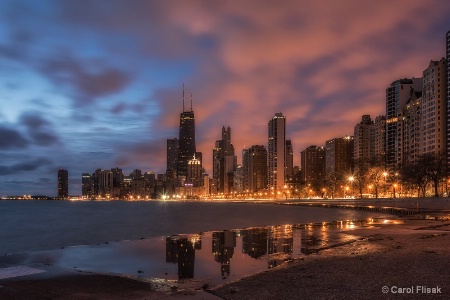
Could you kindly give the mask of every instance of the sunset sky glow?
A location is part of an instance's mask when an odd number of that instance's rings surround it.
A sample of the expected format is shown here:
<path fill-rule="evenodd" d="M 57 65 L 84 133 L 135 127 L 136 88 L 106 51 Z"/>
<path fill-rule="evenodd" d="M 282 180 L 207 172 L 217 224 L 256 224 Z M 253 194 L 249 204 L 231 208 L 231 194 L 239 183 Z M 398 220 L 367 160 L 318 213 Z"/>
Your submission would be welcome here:
<path fill-rule="evenodd" d="M 450 28 L 450 2 L 437 0 L 346 1 L 162 1 L 82 0 L 46 1 L 7 0 L 0 2 L 0 190 L 0 196 L 30 194 L 56 195 L 56 171 L 62 167 L 69 171 L 69 194 L 81 194 L 81 172 L 93 173 L 98 168 L 108 169 L 118 166 L 127 174 L 136 168 L 164 174 L 166 166 L 166 139 L 178 137 L 179 116 L 182 111 L 182 85 L 186 86 L 187 100 L 192 90 L 196 125 L 197 151 L 203 152 L 205 170 L 211 175 L 212 149 L 216 140 L 221 139 L 221 126 L 231 126 L 232 138 L 240 164 L 242 148 L 254 145 L 267 145 L 267 123 L 277 111 L 286 115 L 287 138 L 292 140 L 294 151 L 294 165 L 300 165 L 300 151 L 311 145 L 323 145 L 327 139 L 353 134 L 353 129 L 363 114 L 377 115 L 385 114 L 385 88 L 395 80 L 407 77 L 421 77 L 430 60 L 438 60 L 445 56 L 445 34 Z"/>

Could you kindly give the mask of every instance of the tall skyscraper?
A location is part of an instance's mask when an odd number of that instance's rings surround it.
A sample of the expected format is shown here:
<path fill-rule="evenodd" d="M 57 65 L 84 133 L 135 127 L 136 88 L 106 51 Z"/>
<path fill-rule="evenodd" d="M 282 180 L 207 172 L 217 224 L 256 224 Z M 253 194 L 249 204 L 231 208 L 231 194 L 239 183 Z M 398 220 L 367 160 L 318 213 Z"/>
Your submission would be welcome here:
<path fill-rule="evenodd" d="M 82 196 L 88 198 L 89 198 L 92 196 L 93 192 L 91 188 L 92 188 L 92 182 L 91 175 L 88 173 L 82 173 Z"/>
<path fill-rule="evenodd" d="M 185 111 L 184 94 L 184 87 L 183 90 L 183 111 L 180 115 L 179 141 L 178 154 L 177 176 L 187 176 L 187 169 L 189 160 L 193 159 L 196 152 L 195 133 L 195 124 L 194 113 L 192 107 L 192 92 L 191 94 L 190 111 Z"/>
<path fill-rule="evenodd" d="M 58 169 L 58 194 L 57 192 L 58 198 L 67 198 L 68 196 L 68 171 L 64 169 L 60 169 L 59 171 Z"/>
<path fill-rule="evenodd" d="M 217 191 L 221 193 L 228 193 L 233 191 L 234 176 L 234 172 L 236 168 L 237 164 L 237 158 L 235 155 L 235 150 L 233 145 L 231 142 L 231 131 L 230 127 L 222 127 L 222 139 L 217 141 L 213 150 L 213 179 L 217 181 Z"/>
<path fill-rule="evenodd" d="M 293 149 L 291 140 L 286 140 L 286 163 L 286 178 L 292 178 L 293 174 Z"/>
<path fill-rule="evenodd" d="M 243 175 L 242 173 L 243 178 L 242 187 L 243 191 L 245 191 L 249 190 L 249 150 L 247 149 L 243 149 L 242 154 L 242 163 Z M 266 170 L 267 168 L 267 161 L 266 163 Z"/>
<path fill-rule="evenodd" d="M 446 48 L 447 70 L 447 162 L 448 172 L 450 172 L 450 30 L 449 30 L 446 35 Z"/>
<path fill-rule="evenodd" d="M 447 126 L 446 122 L 447 92 L 447 86 L 443 83 L 447 83 L 447 60 L 443 58 L 439 61 L 430 61 L 428 68 L 423 71 L 423 83 L 421 113 L 422 118 L 421 143 L 421 154 L 432 153 L 438 155 L 445 155 L 446 153 L 447 136 L 446 132 Z"/>
<path fill-rule="evenodd" d="M 213 149 L 213 159 L 212 164 L 213 164 L 212 168 L 213 168 L 212 180 L 211 189 L 211 193 L 214 194 L 219 192 L 219 188 L 220 168 L 221 153 L 222 145 L 222 140 L 218 140 L 215 142 L 215 146 Z"/>
<path fill-rule="evenodd" d="M 392 82 L 390 86 L 386 90 L 386 164 L 387 168 L 397 168 L 402 162 L 401 151 L 398 150 L 401 149 L 402 139 L 398 136 L 401 132 L 399 131 L 398 122 L 407 101 L 410 97 L 410 91 L 412 87 L 416 91 L 421 91 L 422 89 L 423 82 L 422 78 L 415 78 L 409 79 L 405 78 Z"/>
<path fill-rule="evenodd" d="M 166 169 L 168 170 L 177 171 L 178 155 L 179 142 L 178 138 L 174 138 L 172 139 L 167 139 L 167 147 L 166 151 L 167 155 L 167 164 Z"/>
<path fill-rule="evenodd" d="M 268 164 L 269 172 L 268 176 L 269 188 L 274 190 L 283 188 L 285 184 L 286 158 L 286 117 L 281 113 L 276 113 L 274 117 L 268 122 Z"/>

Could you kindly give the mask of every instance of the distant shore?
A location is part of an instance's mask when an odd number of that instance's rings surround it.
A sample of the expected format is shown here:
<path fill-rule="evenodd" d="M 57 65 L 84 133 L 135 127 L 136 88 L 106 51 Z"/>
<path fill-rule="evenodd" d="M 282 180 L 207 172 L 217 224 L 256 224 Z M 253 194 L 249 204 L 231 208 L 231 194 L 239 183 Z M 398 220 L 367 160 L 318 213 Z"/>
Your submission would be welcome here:
<path fill-rule="evenodd" d="M 81 273 L 63 277 L 47 278 L 32 275 L 8 279 L 0 281 L 0 299 L 20 299 L 32 296 L 36 299 L 56 298 L 61 299 L 86 299 L 99 298 L 120 299 L 259 299 L 309 299 L 313 298 L 340 299 L 348 298 L 387 299 L 402 293 L 409 299 L 420 299 L 424 296 L 446 298 L 450 297 L 450 283 L 447 278 L 450 264 L 450 201 L 445 198 L 431 198 L 425 199 L 409 198 L 407 199 L 371 199 L 357 200 L 351 199 L 322 201 L 310 200 L 300 200 L 305 205 L 310 201 L 315 203 L 349 205 L 404 208 L 417 210 L 415 215 L 403 216 L 397 219 L 402 225 L 392 222 L 380 223 L 347 231 L 349 234 L 359 236 L 358 240 L 338 245 L 332 245 L 313 254 L 289 261 L 274 269 L 250 276 L 233 283 L 218 287 L 212 287 L 199 282 L 193 282 L 186 288 L 163 293 L 154 289 L 151 284 L 120 277 Z M 418 201 L 420 207 L 414 206 Z"/>

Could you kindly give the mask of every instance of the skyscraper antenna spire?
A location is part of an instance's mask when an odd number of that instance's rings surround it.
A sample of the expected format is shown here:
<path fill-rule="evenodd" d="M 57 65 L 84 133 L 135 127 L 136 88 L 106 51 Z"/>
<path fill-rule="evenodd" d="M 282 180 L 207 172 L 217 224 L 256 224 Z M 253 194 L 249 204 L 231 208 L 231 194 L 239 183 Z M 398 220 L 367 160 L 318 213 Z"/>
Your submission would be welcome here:
<path fill-rule="evenodd" d="M 191 106 L 191 113 L 193 111 L 192 104 L 192 90 L 191 92 L 191 104 L 190 102 Z"/>
<path fill-rule="evenodd" d="M 183 103 L 183 112 L 185 112 L 184 98 L 184 82 L 183 84 L 183 95 L 182 99 Z"/>

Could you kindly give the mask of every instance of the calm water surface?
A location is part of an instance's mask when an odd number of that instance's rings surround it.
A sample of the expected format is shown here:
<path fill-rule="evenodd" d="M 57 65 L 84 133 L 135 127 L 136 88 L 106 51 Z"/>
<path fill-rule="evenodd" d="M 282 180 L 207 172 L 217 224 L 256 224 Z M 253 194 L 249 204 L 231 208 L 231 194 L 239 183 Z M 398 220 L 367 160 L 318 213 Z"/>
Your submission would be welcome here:
<path fill-rule="evenodd" d="M 148 201 L 137 202 L 117 201 L 102 202 L 90 201 L 33 201 L 1 200 L 0 205 L 0 254 L 9 254 L 30 251 L 55 249 L 63 247 L 78 245 L 89 245 L 115 241 L 132 240 L 151 237 L 168 236 L 179 234 L 195 234 L 208 231 L 239 229 L 258 226 L 270 226 L 286 224 L 294 224 L 340 220 L 357 220 L 384 216 L 371 212 L 313 207 L 300 207 L 280 205 L 243 203 L 187 202 L 170 202 Z"/>
<path fill-rule="evenodd" d="M 382 218 L 390 216 L 372 212 L 314 207 L 245 203 L 185 202 L 137 202 L 115 201 L 106 202 L 34 201 L 0 201 L 0 253 L 9 255 L 0 255 L 0 269 L 18 265 L 26 265 L 45 270 L 77 270 L 131 276 L 152 282 L 162 291 L 170 292 L 172 286 L 181 282 L 202 282 L 212 285 L 220 284 L 275 267 L 286 260 L 309 254 L 333 244 L 358 239 L 349 232 L 344 233 L 341 229 L 350 229 L 356 226 L 368 226 L 364 223 L 348 221 L 323 223 L 338 220 L 365 220 L 371 218 Z"/>

